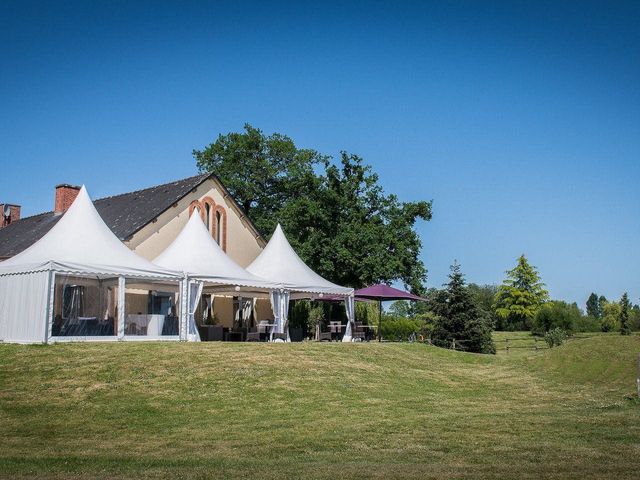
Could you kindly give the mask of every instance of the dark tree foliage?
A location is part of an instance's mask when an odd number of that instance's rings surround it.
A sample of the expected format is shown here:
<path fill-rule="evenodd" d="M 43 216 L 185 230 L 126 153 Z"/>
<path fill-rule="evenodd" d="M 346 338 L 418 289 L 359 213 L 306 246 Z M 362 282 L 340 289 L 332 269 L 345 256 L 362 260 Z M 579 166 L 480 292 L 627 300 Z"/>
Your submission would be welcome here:
<path fill-rule="evenodd" d="M 640 306 L 636 304 L 631 310 L 630 317 L 631 330 L 640 330 Z"/>
<path fill-rule="evenodd" d="M 495 353 L 495 347 L 491 334 L 492 330 L 491 321 L 477 305 L 472 294 L 466 284 L 459 265 L 455 262 L 451 267 L 451 271 L 448 282 L 443 290 L 438 291 L 431 296 L 430 301 L 431 310 L 438 316 L 432 335 L 432 339 L 435 344 L 446 347 L 450 346 L 454 338 L 464 350 L 479 353 Z"/>
<path fill-rule="evenodd" d="M 622 297 L 620 301 L 620 310 L 619 319 L 620 331 L 621 335 L 631 335 L 630 315 L 631 305 L 628 296 L 627 292 L 625 292 Z"/>
<path fill-rule="evenodd" d="M 541 306 L 537 312 L 532 322 L 532 333 L 539 335 L 543 335 L 553 329 L 559 328 L 570 335 L 578 331 L 582 318 L 582 314 L 576 303 L 571 304 L 561 301 L 549 301 Z"/>
<path fill-rule="evenodd" d="M 497 314 L 494 307 L 494 299 L 498 289 L 497 285 L 478 285 L 472 282 L 468 287 L 474 299 L 477 306 L 484 314 L 486 316 L 491 319 L 493 329 L 497 328 L 501 321 L 501 319 Z"/>
<path fill-rule="evenodd" d="M 199 170 L 216 173 L 262 233 L 271 234 L 279 221 L 293 246 L 304 261 L 319 274 L 334 282 L 358 288 L 375 283 L 400 281 L 414 293 L 421 293 L 427 272 L 419 256 L 422 242 L 413 227 L 418 219 L 431 220 L 431 202 L 400 202 L 395 195 L 385 194 L 370 166 L 364 164 L 360 157 L 342 152 L 338 165 L 314 150 L 298 149 L 290 138 L 279 134 L 267 136 L 258 129 L 245 125 L 245 132 L 220 135 L 216 141 L 201 151 L 193 151 Z"/>
<path fill-rule="evenodd" d="M 586 307 L 587 315 L 597 319 L 601 319 L 602 315 L 602 311 L 601 304 L 598 297 L 597 293 L 591 293 L 586 303 Z"/>

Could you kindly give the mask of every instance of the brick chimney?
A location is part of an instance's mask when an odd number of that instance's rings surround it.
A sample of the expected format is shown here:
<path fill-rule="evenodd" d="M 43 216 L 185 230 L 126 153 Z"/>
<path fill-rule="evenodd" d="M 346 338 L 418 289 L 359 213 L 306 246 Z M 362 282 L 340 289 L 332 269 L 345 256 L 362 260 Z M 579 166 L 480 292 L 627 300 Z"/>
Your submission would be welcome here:
<path fill-rule="evenodd" d="M 55 199 L 54 214 L 61 214 L 65 212 L 71 205 L 79 192 L 81 187 L 67 184 L 60 184 L 55 187 Z"/>
<path fill-rule="evenodd" d="M 0 229 L 10 224 L 19 220 L 21 211 L 21 206 L 17 205 L 9 204 L 0 204 Z M 5 215 L 5 207 L 8 211 L 8 215 Z"/>

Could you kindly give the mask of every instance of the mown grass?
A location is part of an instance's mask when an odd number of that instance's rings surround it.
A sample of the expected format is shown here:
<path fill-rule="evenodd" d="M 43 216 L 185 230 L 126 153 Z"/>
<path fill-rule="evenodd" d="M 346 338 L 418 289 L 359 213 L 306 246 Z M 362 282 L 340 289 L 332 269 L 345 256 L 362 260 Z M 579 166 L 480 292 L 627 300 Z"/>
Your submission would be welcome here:
<path fill-rule="evenodd" d="M 636 358 L 640 348 L 640 337 L 611 336 L 587 339 L 528 356 L 484 356 L 444 350 L 417 344 L 246 344 L 214 343 L 190 344 L 63 344 L 47 346 L 0 345 L 0 478 L 381 478 L 636 478 L 640 463 L 640 403 L 634 399 Z"/>

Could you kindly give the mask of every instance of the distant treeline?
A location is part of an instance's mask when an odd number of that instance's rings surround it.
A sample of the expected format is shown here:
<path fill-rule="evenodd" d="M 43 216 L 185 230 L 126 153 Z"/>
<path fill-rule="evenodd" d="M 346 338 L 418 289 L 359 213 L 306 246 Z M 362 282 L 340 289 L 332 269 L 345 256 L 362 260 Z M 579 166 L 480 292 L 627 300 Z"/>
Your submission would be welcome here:
<path fill-rule="evenodd" d="M 487 330 L 514 331 L 528 331 L 541 336 L 560 329 L 565 336 L 580 332 L 606 332 L 617 331 L 624 334 L 640 330 L 640 305 L 631 303 L 626 292 L 618 301 L 611 301 L 594 293 L 590 295 L 583 310 L 576 304 L 550 298 L 536 268 L 522 254 L 513 269 L 506 272 L 506 277 L 501 285 L 489 285 L 465 284 L 459 265 L 452 265 L 449 281 L 442 289 L 431 288 L 424 293 L 427 301 L 412 304 L 402 301 L 394 302 L 383 318 L 383 334 L 392 339 L 406 339 L 413 331 L 432 339 L 433 343 L 449 347 L 454 338 L 461 348 L 471 351 L 490 353 L 492 348 L 487 338 Z M 372 319 L 377 318 L 377 310 L 369 306 L 360 306 L 360 315 Z"/>

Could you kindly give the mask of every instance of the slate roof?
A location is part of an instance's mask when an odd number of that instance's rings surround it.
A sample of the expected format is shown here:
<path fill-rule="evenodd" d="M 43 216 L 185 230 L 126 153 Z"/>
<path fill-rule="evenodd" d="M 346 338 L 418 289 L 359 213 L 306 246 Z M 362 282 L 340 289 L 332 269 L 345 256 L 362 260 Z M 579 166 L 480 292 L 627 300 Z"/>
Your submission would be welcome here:
<path fill-rule="evenodd" d="M 213 174 L 205 173 L 177 181 L 132 192 L 95 200 L 94 205 L 101 216 L 117 237 L 124 241 L 128 239 L 146 225 L 209 178 L 216 178 Z M 62 216 L 51 211 L 21 219 L 0 230 L 0 259 L 14 256 L 30 246 L 46 234 L 57 222 Z"/>

